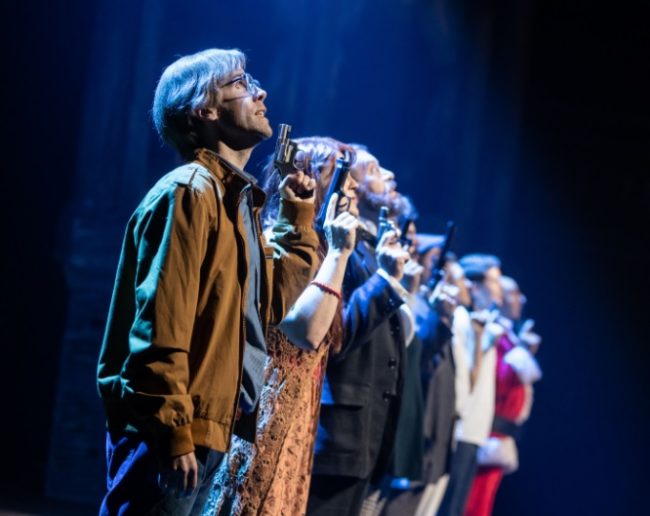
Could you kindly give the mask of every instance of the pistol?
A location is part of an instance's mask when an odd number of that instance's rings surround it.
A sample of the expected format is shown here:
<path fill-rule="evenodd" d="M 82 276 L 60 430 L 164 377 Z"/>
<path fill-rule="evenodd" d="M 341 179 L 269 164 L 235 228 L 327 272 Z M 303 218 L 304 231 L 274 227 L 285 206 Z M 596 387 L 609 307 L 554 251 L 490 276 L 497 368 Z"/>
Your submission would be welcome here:
<path fill-rule="evenodd" d="M 294 161 L 299 146 L 292 140 L 289 137 L 291 130 L 291 126 L 287 124 L 279 124 L 278 135 L 274 155 L 273 162 L 281 177 L 284 177 L 294 169 Z"/>
<path fill-rule="evenodd" d="M 335 168 L 325 196 L 321 205 L 317 216 L 315 220 L 315 227 L 318 232 L 323 232 L 327 210 L 331 199 L 334 194 L 338 194 L 339 196 L 336 213 L 337 215 L 342 205 L 343 198 L 345 195 L 342 190 L 349 173 L 349 170 L 352 163 L 351 156 L 349 152 L 345 150 L 343 158 L 337 158 Z"/>
<path fill-rule="evenodd" d="M 407 235 L 411 225 L 415 222 L 415 218 L 407 218 L 402 225 L 400 229 L 400 243 L 408 248 L 409 248 L 414 244 L 411 238 L 407 237 Z"/>
<path fill-rule="evenodd" d="M 431 302 L 437 295 L 437 288 L 444 275 L 444 270 L 452 242 L 455 235 L 456 227 L 454 221 L 448 221 L 444 242 L 439 256 L 432 270 L 430 279 L 427 286 L 428 287 L 430 294 L 429 298 Z"/>
<path fill-rule="evenodd" d="M 279 124 L 278 135 L 273 161 L 275 167 L 278 171 L 282 179 L 295 169 L 295 159 L 298 149 L 298 144 L 289 138 L 291 130 L 291 126 L 287 124 Z M 314 190 L 308 192 L 296 193 L 297 197 L 304 199 L 311 198 L 314 194 Z"/>
<path fill-rule="evenodd" d="M 388 218 L 388 213 L 389 211 L 387 206 L 381 206 L 378 218 L 377 236 L 374 235 L 362 227 L 357 227 L 357 241 L 366 241 L 370 246 L 375 247 L 377 246 L 385 232 L 390 230 L 394 230 L 398 233 L 397 229 L 393 223 Z"/>
<path fill-rule="evenodd" d="M 388 215 L 389 211 L 387 206 L 381 206 L 378 218 L 377 242 L 380 241 L 384 233 L 391 230 L 396 230 L 394 224 L 388 219 Z M 398 233 L 398 231 L 395 232 Z"/>

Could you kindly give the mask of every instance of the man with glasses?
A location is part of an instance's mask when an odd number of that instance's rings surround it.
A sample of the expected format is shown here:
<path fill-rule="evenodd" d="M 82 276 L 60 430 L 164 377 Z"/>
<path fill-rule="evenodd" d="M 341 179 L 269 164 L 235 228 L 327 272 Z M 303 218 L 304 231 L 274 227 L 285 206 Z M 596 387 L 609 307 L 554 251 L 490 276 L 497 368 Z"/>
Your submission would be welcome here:
<path fill-rule="evenodd" d="M 268 324 L 277 324 L 313 276 L 318 240 L 312 228 L 314 180 L 297 170 L 287 175 L 279 186 L 282 199 L 278 219 L 268 243 L 261 232 L 259 213 L 265 197 L 254 178 L 243 170 L 255 145 L 272 135 L 264 103 L 267 94 L 245 70 L 245 56 L 237 50 L 211 49 L 178 59 L 164 71 L 156 89 L 152 111 L 155 126 L 162 139 L 178 151 L 186 163 L 162 177 L 146 195 L 128 222 L 98 366 L 98 388 L 107 413 L 107 491 L 100 514 L 200 514 L 216 471 L 234 431 L 244 439 L 254 440 L 258 405 L 266 356 L 265 334 Z"/>

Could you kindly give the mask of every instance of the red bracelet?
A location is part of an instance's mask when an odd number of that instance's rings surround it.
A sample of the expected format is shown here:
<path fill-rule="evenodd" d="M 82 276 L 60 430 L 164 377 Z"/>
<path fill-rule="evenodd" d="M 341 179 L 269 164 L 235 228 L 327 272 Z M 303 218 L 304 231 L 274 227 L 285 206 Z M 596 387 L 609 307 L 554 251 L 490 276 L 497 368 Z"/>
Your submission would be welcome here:
<path fill-rule="evenodd" d="M 332 288 L 325 284 L 315 281 L 311 281 L 310 284 L 315 286 L 319 288 L 321 290 L 335 297 L 341 301 L 342 297 L 341 293 Z"/>

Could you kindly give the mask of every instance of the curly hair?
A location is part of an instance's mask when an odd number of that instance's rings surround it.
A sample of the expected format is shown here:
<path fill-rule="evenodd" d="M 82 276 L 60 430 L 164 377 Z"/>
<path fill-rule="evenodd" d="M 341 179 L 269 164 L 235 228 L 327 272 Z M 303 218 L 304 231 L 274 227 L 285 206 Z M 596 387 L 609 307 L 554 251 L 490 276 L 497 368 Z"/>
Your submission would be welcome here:
<path fill-rule="evenodd" d="M 315 192 L 315 214 L 320 210 L 331 179 L 331 175 L 322 175 L 324 166 L 332 156 L 336 157 L 343 149 L 350 150 L 353 161 L 357 155 L 345 144 L 331 137 L 312 136 L 294 139 L 303 155 L 306 166 L 305 172 L 316 179 L 317 186 Z M 264 228 L 268 228 L 275 222 L 279 208 L 280 195 L 278 187 L 282 179 L 273 165 L 273 154 L 267 159 L 262 172 L 262 185 L 268 197 L 262 212 L 262 223 Z"/>

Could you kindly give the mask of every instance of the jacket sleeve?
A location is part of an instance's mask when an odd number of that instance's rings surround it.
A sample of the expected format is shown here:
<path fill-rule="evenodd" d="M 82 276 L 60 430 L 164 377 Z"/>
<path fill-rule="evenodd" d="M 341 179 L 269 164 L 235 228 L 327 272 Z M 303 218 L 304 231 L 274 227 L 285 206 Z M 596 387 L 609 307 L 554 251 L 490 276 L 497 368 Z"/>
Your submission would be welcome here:
<path fill-rule="evenodd" d="M 422 372 L 427 381 L 433 373 L 435 369 L 437 361 L 441 356 L 443 349 L 446 344 L 451 344 L 451 340 L 453 335 L 450 328 L 443 322 L 438 313 L 432 310 L 427 315 L 427 331 L 421 333 L 422 349 L 421 362 L 422 368 Z"/>
<path fill-rule="evenodd" d="M 143 206 L 143 212 L 132 232 L 137 254 L 135 276 L 135 316 L 129 335 L 130 356 L 124 368 L 123 396 L 140 424 L 154 432 L 161 455 L 174 456 L 194 451 L 190 427 L 193 411 L 193 405 L 188 390 L 189 376 L 188 357 L 199 290 L 200 268 L 205 253 L 210 214 L 207 202 L 196 189 L 177 183 Z"/>
<path fill-rule="evenodd" d="M 269 244 L 273 250 L 273 262 L 270 324 L 276 325 L 280 323 L 289 309 L 301 294 L 315 275 L 319 262 L 317 255 L 317 250 L 319 243 L 318 237 L 312 226 L 314 217 L 314 204 L 281 200 L 277 221 L 273 226 L 269 240 Z"/>
<path fill-rule="evenodd" d="M 339 354 L 331 357 L 331 361 L 337 361 L 342 359 L 350 352 L 367 342 L 375 329 L 386 321 L 391 316 L 396 313 L 403 300 L 382 276 L 375 272 L 370 278 L 352 292 L 344 310 L 344 334 L 342 350 Z"/>

